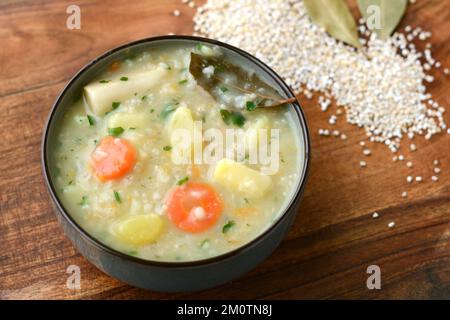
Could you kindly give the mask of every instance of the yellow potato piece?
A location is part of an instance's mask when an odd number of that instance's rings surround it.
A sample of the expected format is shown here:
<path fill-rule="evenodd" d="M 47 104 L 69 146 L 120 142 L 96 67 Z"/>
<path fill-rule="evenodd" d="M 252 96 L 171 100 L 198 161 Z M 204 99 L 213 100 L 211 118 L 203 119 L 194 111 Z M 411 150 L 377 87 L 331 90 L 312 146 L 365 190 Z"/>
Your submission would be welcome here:
<path fill-rule="evenodd" d="M 145 115 L 141 113 L 129 113 L 121 112 L 119 113 L 115 113 L 110 116 L 108 120 L 108 127 L 111 128 L 121 127 L 125 129 L 136 128 L 141 128 L 145 127 L 147 120 L 146 122 L 147 119 Z"/>
<path fill-rule="evenodd" d="M 271 124 L 269 118 L 266 116 L 262 116 L 256 120 L 254 124 L 253 124 L 247 129 L 246 134 L 246 138 L 247 146 L 250 150 L 250 148 L 255 148 L 255 150 L 257 150 L 259 141 L 260 133 L 259 129 L 264 129 L 266 130 L 267 138 L 267 143 L 271 142 L 270 141 L 270 134 Z M 261 130 L 261 134 L 262 136 L 262 132 Z"/>
<path fill-rule="evenodd" d="M 131 216 L 116 223 L 113 227 L 113 233 L 118 239 L 128 244 L 135 245 L 144 245 L 156 242 L 159 238 L 163 230 L 164 223 L 161 217 L 156 214 L 140 214 L 142 215 Z"/>
<path fill-rule="evenodd" d="M 180 162 L 190 159 L 192 154 L 194 141 L 195 137 L 201 138 L 201 133 L 194 124 L 194 120 L 190 111 L 189 108 L 183 106 L 176 109 L 171 116 L 168 121 L 167 128 L 173 152 L 177 152 Z"/>
<path fill-rule="evenodd" d="M 242 196 L 243 197 L 255 199 L 263 197 L 271 187 L 271 180 L 270 176 L 264 175 L 257 171 L 250 168 L 245 165 L 229 159 L 222 159 L 217 164 L 213 173 L 213 180 L 230 191 Z"/>
<path fill-rule="evenodd" d="M 105 112 L 110 111 L 113 102 L 122 102 L 132 97 L 135 92 L 144 92 L 153 88 L 160 84 L 163 78 L 168 73 L 165 69 L 157 66 L 155 69 L 123 75 L 120 76 L 127 76 L 128 80 L 126 81 L 121 81 L 119 77 L 106 83 L 94 82 L 87 85 L 84 89 L 84 94 L 90 107 L 95 114 L 99 116 L 103 116 Z"/>

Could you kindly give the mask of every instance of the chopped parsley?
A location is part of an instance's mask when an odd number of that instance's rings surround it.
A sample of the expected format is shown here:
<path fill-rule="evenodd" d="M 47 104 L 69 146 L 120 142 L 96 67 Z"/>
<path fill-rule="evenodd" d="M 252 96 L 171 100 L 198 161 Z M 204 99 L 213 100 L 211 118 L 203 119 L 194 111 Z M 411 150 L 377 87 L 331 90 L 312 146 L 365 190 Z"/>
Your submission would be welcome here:
<path fill-rule="evenodd" d="M 96 121 L 94 117 L 90 115 L 87 115 L 87 118 L 90 126 L 94 126 L 96 123 Z"/>
<path fill-rule="evenodd" d="M 88 197 L 86 196 L 82 196 L 81 200 L 78 204 L 81 206 L 83 206 L 87 205 L 87 203 Z"/>
<path fill-rule="evenodd" d="M 219 87 L 219 89 L 224 93 L 228 91 L 228 88 L 224 86 Z"/>
<path fill-rule="evenodd" d="M 203 248 L 209 244 L 209 239 L 205 239 L 200 243 L 199 247 L 202 248 Z"/>
<path fill-rule="evenodd" d="M 179 186 L 180 186 L 186 183 L 189 179 L 190 178 L 186 176 L 186 177 L 183 178 L 179 180 L 176 184 Z"/>
<path fill-rule="evenodd" d="M 163 148 L 164 151 L 169 151 L 173 148 L 169 145 L 165 146 Z"/>
<path fill-rule="evenodd" d="M 255 102 L 251 101 L 247 101 L 246 104 L 246 108 L 248 111 L 252 111 L 256 109 L 256 105 Z"/>
<path fill-rule="evenodd" d="M 165 106 L 160 115 L 162 117 L 160 118 L 166 119 L 172 112 L 176 110 L 176 104 L 169 104 Z"/>
<path fill-rule="evenodd" d="M 142 96 L 141 100 L 143 101 L 147 99 L 147 96 L 145 95 L 143 96 Z"/>
<path fill-rule="evenodd" d="M 201 51 L 203 46 L 203 44 L 199 43 L 196 45 L 196 49 L 199 51 Z"/>
<path fill-rule="evenodd" d="M 228 125 L 232 124 L 241 127 L 244 125 L 246 120 L 244 116 L 239 112 L 235 111 L 231 111 L 224 109 L 223 109 L 219 111 L 224 122 Z"/>
<path fill-rule="evenodd" d="M 108 131 L 109 135 L 116 137 L 120 135 L 124 132 L 124 129 L 121 127 L 116 127 L 114 128 L 108 128 Z"/>
<path fill-rule="evenodd" d="M 112 102 L 112 108 L 113 110 L 117 109 L 120 105 L 120 102 Z"/>
<path fill-rule="evenodd" d="M 99 83 L 108 83 L 112 80 L 100 80 Z"/>
<path fill-rule="evenodd" d="M 114 191 L 114 197 L 116 202 L 121 203 L 122 203 L 121 197 L 119 192 L 118 191 Z"/>
<path fill-rule="evenodd" d="M 222 231 L 222 233 L 226 234 L 235 224 L 236 223 L 232 220 L 230 220 L 223 226 Z"/>
<path fill-rule="evenodd" d="M 185 79 L 178 82 L 180 85 L 183 85 L 187 83 L 188 81 L 189 80 Z"/>
<path fill-rule="evenodd" d="M 120 78 L 120 81 L 128 81 L 128 77 L 123 76 L 123 77 Z"/>

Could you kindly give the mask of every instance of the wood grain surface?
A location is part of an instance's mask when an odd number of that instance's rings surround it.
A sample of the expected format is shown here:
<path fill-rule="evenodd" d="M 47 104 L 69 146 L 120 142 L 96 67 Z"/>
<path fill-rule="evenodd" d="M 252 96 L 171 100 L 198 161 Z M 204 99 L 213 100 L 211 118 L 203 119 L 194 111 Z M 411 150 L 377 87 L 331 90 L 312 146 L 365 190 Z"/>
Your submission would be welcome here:
<path fill-rule="evenodd" d="M 316 100 L 301 99 L 312 134 L 312 167 L 304 199 L 294 226 L 280 246 L 268 259 L 251 272 L 226 285 L 199 293 L 167 294 L 136 289 L 113 279 L 99 271 L 79 254 L 64 235 L 56 220 L 41 172 L 40 145 L 44 122 L 56 97 L 70 77 L 87 62 L 108 49 L 136 39 L 173 32 L 179 34 L 191 34 L 193 9 L 181 4 L 181 0 L 115 1 L 75 1 L 81 8 L 81 30 L 67 30 L 66 25 L 66 9 L 73 1 L 1 0 L 0 5 L 0 132 L 0 299 L 63 299 L 194 298 L 253 298 L 286 299 L 313 298 L 404 298 L 427 299 L 450 298 L 450 135 L 440 134 L 426 142 L 421 138 L 414 139 L 419 149 L 412 155 L 406 147 L 402 152 L 407 158 L 413 157 L 414 168 L 407 168 L 404 163 L 394 163 L 390 152 L 381 145 L 371 146 L 373 153 L 367 160 L 367 168 L 361 169 L 358 162 L 363 159 L 358 142 L 366 137 L 361 129 L 347 124 L 343 118 L 339 118 L 337 127 L 348 135 L 348 140 L 318 137 L 318 128 L 328 127 L 328 114 L 319 111 Z M 410 6 L 401 26 L 419 26 L 433 32 L 431 40 L 434 57 L 450 68 L 450 13 L 447 0 L 420 0 Z M 444 76 L 442 70 L 434 73 L 436 81 L 428 86 L 435 99 L 449 109 L 449 76 Z M 373 263 L 381 267 L 381 290 L 368 290 L 366 286 L 366 268 Z M 81 290 L 66 289 L 68 265 L 78 265 L 81 269 Z M 440 159 L 442 171 L 439 182 L 431 182 L 433 159 Z M 424 176 L 424 183 L 407 184 L 405 177 L 409 174 Z M 181 17 L 175 17 L 171 14 L 174 9 L 182 10 Z M 381 215 L 377 220 L 370 217 L 375 210 Z M 391 220 L 396 222 L 395 229 L 386 227 Z M 408 191 L 408 198 L 401 198 L 402 191 Z"/>

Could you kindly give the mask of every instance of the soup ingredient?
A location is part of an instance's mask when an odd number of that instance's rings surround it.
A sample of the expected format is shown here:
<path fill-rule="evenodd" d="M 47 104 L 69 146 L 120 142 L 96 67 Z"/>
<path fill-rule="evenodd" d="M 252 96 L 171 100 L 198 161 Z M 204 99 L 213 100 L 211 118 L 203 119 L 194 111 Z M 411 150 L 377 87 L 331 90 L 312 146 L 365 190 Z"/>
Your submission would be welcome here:
<path fill-rule="evenodd" d="M 371 7 L 375 6 L 379 11 L 379 23 L 380 23 L 379 27 L 375 27 L 373 31 L 377 33 L 377 34 L 381 39 L 385 39 L 389 37 L 395 29 L 399 23 L 405 12 L 407 7 L 408 0 L 398 0 L 394 1 L 390 0 L 358 0 L 358 4 L 359 10 L 362 16 L 368 25 L 373 25 L 374 21 L 368 21 L 368 19 L 373 20 L 374 13 Z"/>
<path fill-rule="evenodd" d="M 239 163 L 229 159 L 222 159 L 217 164 L 213 173 L 213 180 L 232 192 L 243 197 L 254 199 L 263 197 L 269 191 L 271 184 L 271 177 L 267 175 L 263 175 L 259 171 L 252 169 L 241 163 Z"/>
<path fill-rule="evenodd" d="M 252 125 L 247 129 L 246 134 L 246 141 L 248 149 L 253 148 L 257 148 L 259 142 L 263 134 L 265 129 L 266 137 L 266 141 L 269 142 L 270 140 L 270 134 L 271 124 L 269 119 L 266 115 L 262 115 L 254 121 Z"/>
<path fill-rule="evenodd" d="M 122 203 L 121 197 L 119 192 L 118 191 L 114 191 L 114 195 L 116 202 L 121 203 Z"/>
<path fill-rule="evenodd" d="M 213 188 L 209 185 L 205 183 L 193 182 L 188 182 L 183 185 L 173 189 L 168 198 L 166 205 L 169 219 L 180 229 L 187 232 L 194 233 L 205 231 L 215 225 L 223 210 L 222 200 Z"/>
<path fill-rule="evenodd" d="M 445 110 L 437 102 L 433 101 L 424 84 L 432 80 L 424 68 L 426 62 L 429 66 L 436 65 L 429 48 L 420 51 L 409 39 L 415 34 L 419 35 L 419 27 L 406 35 L 397 33 L 385 40 L 377 39 L 374 34 L 360 40 L 367 44 L 366 52 L 371 57 L 369 61 L 364 54 L 335 40 L 312 22 L 307 14 L 304 1 L 297 0 L 287 1 L 273 1 L 239 0 L 227 2 L 216 0 L 209 0 L 197 12 L 194 18 L 196 33 L 229 43 L 256 55 L 283 76 L 287 83 L 298 93 L 302 93 L 308 98 L 312 98 L 312 91 L 322 92 L 327 98 L 333 98 L 338 106 L 345 106 L 347 122 L 362 127 L 371 141 L 383 143 L 393 152 L 398 150 L 402 138 L 409 133 L 425 136 L 428 140 L 433 135 L 447 128 L 443 116 Z M 365 35 L 367 30 L 363 24 L 359 28 Z M 420 54 L 426 59 L 421 61 Z"/>
<path fill-rule="evenodd" d="M 186 176 L 186 177 L 183 178 L 178 181 L 177 180 L 177 185 L 180 186 L 186 183 L 189 179 L 190 178 Z"/>
<path fill-rule="evenodd" d="M 117 128 L 119 127 L 124 129 L 137 128 L 141 128 L 145 127 L 147 122 L 148 122 L 148 118 L 144 114 L 136 112 L 131 113 L 129 112 L 116 112 L 116 113 L 109 115 L 108 124 L 108 128 Z"/>
<path fill-rule="evenodd" d="M 82 196 L 81 200 L 78 204 L 81 206 L 86 206 L 87 204 L 88 197 L 86 196 Z"/>
<path fill-rule="evenodd" d="M 164 225 L 163 219 L 158 214 L 139 214 L 141 215 L 131 216 L 126 218 L 115 223 L 112 227 L 113 234 L 120 240 L 128 244 L 140 246 L 156 242 L 162 233 Z"/>
<path fill-rule="evenodd" d="M 305 7 L 313 22 L 323 27 L 329 34 L 342 41 L 358 48 L 362 47 L 360 42 L 359 42 L 357 29 L 353 17 L 344 0 L 333 0 L 329 1 L 325 0 L 304 0 Z"/>
<path fill-rule="evenodd" d="M 240 112 L 235 111 L 231 111 L 224 109 L 223 109 L 219 111 L 224 122 L 228 125 L 232 125 L 232 124 L 239 127 L 243 127 L 245 123 L 246 119 Z"/>
<path fill-rule="evenodd" d="M 154 87 L 160 83 L 167 72 L 167 70 L 159 66 L 151 70 L 132 73 L 129 77 L 124 77 L 113 79 L 107 83 L 94 82 L 84 87 L 84 95 L 89 106 L 97 116 L 102 116 L 114 102 L 125 100 L 132 97 L 135 92 L 144 92 Z"/>
<path fill-rule="evenodd" d="M 121 127 L 115 127 L 113 128 L 108 128 L 108 131 L 109 135 L 116 137 L 120 135 L 124 132 L 124 129 Z"/>
<path fill-rule="evenodd" d="M 173 158 L 185 163 L 191 158 L 192 154 L 192 146 L 194 142 L 194 138 L 202 136 L 201 135 L 200 129 L 195 126 L 193 117 L 189 107 L 181 106 L 176 109 L 170 117 L 167 124 L 167 128 L 169 135 L 171 146 L 174 153 L 175 157 Z"/>
<path fill-rule="evenodd" d="M 96 121 L 94 117 L 90 115 L 87 115 L 88 122 L 90 126 L 94 126 L 96 123 Z"/>
<path fill-rule="evenodd" d="M 107 136 L 101 140 L 91 156 L 91 165 L 96 176 L 102 181 L 119 179 L 131 171 L 135 164 L 136 160 L 136 151 L 133 145 L 126 140 L 121 138 L 115 138 L 111 136 Z"/>
<path fill-rule="evenodd" d="M 224 225 L 222 229 L 222 233 L 226 234 L 235 224 L 235 221 L 231 220 L 229 221 Z"/>
<path fill-rule="evenodd" d="M 222 57 L 209 56 L 205 56 L 194 53 L 191 53 L 191 58 L 189 70 L 199 85 L 212 95 L 218 101 L 231 103 L 224 96 L 224 91 L 216 88 L 221 88 L 221 84 L 226 86 L 228 90 L 232 89 L 236 95 L 234 99 L 234 107 L 239 108 L 244 108 L 248 102 L 254 103 L 255 107 L 273 107 L 296 101 L 296 98 L 285 98 L 281 96 L 279 92 L 258 77 L 257 73 L 251 72 L 251 73 L 236 65 L 232 64 Z M 246 100 L 253 99 L 250 101 Z"/>

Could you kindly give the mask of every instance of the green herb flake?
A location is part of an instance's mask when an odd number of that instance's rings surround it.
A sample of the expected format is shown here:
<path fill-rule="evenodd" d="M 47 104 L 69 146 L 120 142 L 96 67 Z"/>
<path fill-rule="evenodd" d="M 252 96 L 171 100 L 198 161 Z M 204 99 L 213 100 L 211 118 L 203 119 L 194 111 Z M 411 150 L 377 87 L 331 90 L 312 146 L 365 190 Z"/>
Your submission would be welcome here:
<path fill-rule="evenodd" d="M 166 119 L 172 112 L 176 110 L 176 105 L 170 104 L 169 104 L 165 106 L 160 115 L 162 117 L 160 118 Z"/>
<path fill-rule="evenodd" d="M 108 83 L 112 80 L 100 80 L 99 83 Z"/>
<path fill-rule="evenodd" d="M 228 88 L 224 86 L 219 87 L 219 89 L 224 93 L 228 91 Z"/>
<path fill-rule="evenodd" d="M 199 43 L 198 43 L 195 48 L 196 48 L 197 51 L 201 51 L 203 46 L 203 44 Z"/>
<path fill-rule="evenodd" d="M 90 115 L 87 115 L 87 118 L 90 126 L 94 126 L 96 123 L 96 121 L 94 117 Z"/>
<path fill-rule="evenodd" d="M 132 250 L 133 251 L 128 251 L 127 254 L 131 256 L 138 256 L 139 252 L 138 254 L 138 251 Z"/>
<path fill-rule="evenodd" d="M 116 202 L 121 203 L 122 203 L 121 197 L 119 192 L 118 191 L 114 191 L 114 197 Z"/>
<path fill-rule="evenodd" d="M 83 206 L 87 205 L 87 203 L 88 197 L 86 196 L 82 196 L 81 200 L 78 204 L 81 206 Z"/>
<path fill-rule="evenodd" d="M 246 104 L 246 108 L 248 111 L 252 111 L 256 109 L 256 104 L 252 101 L 247 101 Z"/>
<path fill-rule="evenodd" d="M 152 107 L 152 109 L 150 109 L 150 113 L 153 113 L 155 111 Z"/>
<path fill-rule="evenodd" d="M 200 243 L 199 247 L 203 249 L 204 247 L 208 245 L 210 241 L 208 240 L 210 239 L 205 239 Z"/>
<path fill-rule="evenodd" d="M 228 125 L 232 124 L 241 127 L 244 125 L 246 120 L 244 116 L 239 112 L 234 111 L 230 111 L 223 109 L 219 111 L 224 122 Z"/>
<path fill-rule="evenodd" d="M 112 106 L 113 110 L 117 109 L 120 105 L 122 103 L 118 102 L 112 102 Z"/>
<path fill-rule="evenodd" d="M 164 151 L 169 151 L 173 148 L 169 145 L 165 146 L 163 148 Z"/>
<path fill-rule="evenodd" d="M 120 135 L 124 132 L 124 129 L 121 127 L 116 127 L 114 128 L 108 128 L 108 131 L 109 135 L 116 137 Z"/>
<path fill-rule="evenodd" d="M 247 198 L 244 198 L 244 200 L 248 205 L 249 201 Z"/>
<path fill-rule="evenodd" d="M 222 233 L 226 234 L 235 224 L 236 223 L 232 220 L 230 220 L 223 226 L 222 231 Z"/>
<path fill-rule="evenodd" d="M 120 78 L 120 81 L 128 81 L 129 78 L 124 76 Z"/>
<path fill-rule="evenodd" d="M 186 183 L 189 179 L 189 177 L 187 176 L 179 180 L 176 184 L 179 186 L 180 186 Z"/>
<path fill-rule="evenodd" d="M 189 82 L 187 81 L 189 80 L 185 79 L 183 80 L 182 80 L 178 82 L 180 85 L 184 85 L 185 84 Z"/>
<path fill-rule="evenodd" d="M 147 99 L 147 96 L 145 95 L 143 96 L 142 96 L 141 100 L 143 101 Z"/>

